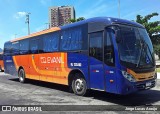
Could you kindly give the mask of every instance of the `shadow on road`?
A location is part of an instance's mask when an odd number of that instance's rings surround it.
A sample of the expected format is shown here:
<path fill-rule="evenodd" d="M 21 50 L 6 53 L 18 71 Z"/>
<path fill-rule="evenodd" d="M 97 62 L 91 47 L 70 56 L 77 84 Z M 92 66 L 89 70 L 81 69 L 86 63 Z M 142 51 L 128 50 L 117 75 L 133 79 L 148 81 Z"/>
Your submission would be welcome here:
<path fill-rule="evenodd" d="M 104 92 L 100 91 L 92 90 L 90 90 L 89 95 L 87 97 L 99 100 L 108 102 L 117 104 L 125 106 L 137 106 L 146 105 L 150 106 L 154 103 L 160 101 L 160 91 L 156 90 L 152 90 L 153 89 L 149 90 L 141 91 L 139 92 L 127 95 L 117 95 Z M 58 90 L 66 92 L 69 92 L 69 87 L 67 86 L 62 85 L 58 84 L 51 83 L 39 81 L 31 80 L 27 80 L 27 84 L 33 84 L 31 85 L 39 86 L 52 89 Z M 9 79 L 9 80 L 17 82 L 19 82 L 20 81 L 16 78 L 17 79 Z"/>
<path fill-rule="evenodd" d="M 91 91 L 90 93 L 90 96 L 94 98 L 95 99 L 101 100 L 104 101 L 113 103 L 125 106 L 137 106 L 146 105 L 150 106 L 154 103 L 160 101 L 160 91 L 156 90 L 145 90 L 147 91 L 142 91 L 135 93 L 127 95 L 117 95 L 104 92 L 95 91 Z"/>
<path fill-rule="evenodd" d="M 24 84 L 33 84 L 31 85 L 39 86 L 52 89 L 58 90 L 66 92 L 69 92 L 69 87 L 67 86 L 58 84 L 46 82 L 34 80 L 28 79 L 27 80 Z M 20 83 L 18 78 L 13 78 L 15 79 L 10 79 L 8 80 L 14 81 Z"/>

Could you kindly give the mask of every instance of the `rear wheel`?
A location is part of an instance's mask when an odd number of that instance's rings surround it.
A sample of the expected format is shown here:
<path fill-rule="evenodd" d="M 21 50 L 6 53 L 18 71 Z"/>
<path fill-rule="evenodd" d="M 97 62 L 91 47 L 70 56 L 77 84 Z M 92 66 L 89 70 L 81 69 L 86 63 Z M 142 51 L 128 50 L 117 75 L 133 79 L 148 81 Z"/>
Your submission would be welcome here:
<path fill-rule="evenodd" d="M 87 87 L 85 79 L 84 79 L 80 73 L 76 73 L 78 74 L 75 74 L 75 76 L 72 81 L 72 88 L 73 92 L 77 95 L 83 96 L 86 95 L 87 91 Z"/>
<path fill-rule="evenodd" d="M 25 81 L 25 73 L 24 69 L 20 69 L 18 73 L 19 81 L 22 83 L 26 82 Z"/>

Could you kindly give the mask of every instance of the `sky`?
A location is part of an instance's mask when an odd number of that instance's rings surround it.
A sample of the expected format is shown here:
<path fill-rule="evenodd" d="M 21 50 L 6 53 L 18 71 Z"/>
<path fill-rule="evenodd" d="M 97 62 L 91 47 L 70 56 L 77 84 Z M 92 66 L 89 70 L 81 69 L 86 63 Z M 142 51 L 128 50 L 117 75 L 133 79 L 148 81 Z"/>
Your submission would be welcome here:
<path fill-rule="evenodd" d="M 44 23 L 48 23 L 48 13 L 49 7 L 54 6 L 63 6 L 65 5 L 74 6 L 76 13 L 76 17 L 83 17 L 87 19 L 89 18 L 102 16 L 113 17 L 119 17 L 118 14 L 118 0 L 0 0 L 0 9 L 1 7 L 0 14 L 0 48 L 4 49 L 3 48 L 5 42 L 19 37 L 26 36 L 28 33 L 27 24 L 25 23 L 26 17 L 26 12 L 32 13 L 30 15 L 30 32 L 32 33 L 40 31 L 46 29 L 47 25 Z M 160 21 L 160 0 L 120 0 L 120 18 L 130 20 L 135 20 L 137 15 L 139 14 L 143 16 L 155 12 L 159 13 L 159 16 L 153 18 L 151 21 Z"/>

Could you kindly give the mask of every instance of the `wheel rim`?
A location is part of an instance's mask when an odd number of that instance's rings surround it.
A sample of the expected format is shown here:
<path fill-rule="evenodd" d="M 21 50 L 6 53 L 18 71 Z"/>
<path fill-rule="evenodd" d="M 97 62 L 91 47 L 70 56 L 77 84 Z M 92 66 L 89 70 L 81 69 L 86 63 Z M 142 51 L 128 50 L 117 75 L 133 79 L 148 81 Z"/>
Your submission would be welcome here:
<path fill-rule="evenodd" d="M 24 80 L 24 74 L 22 70 L 19 72 L 19 78 L 22 83 Z"/>
<path fill-rule="evenodd" d="M 84 87 L 84 81 L 82 79 L 79 79 L 75 80 L 75 89 L 77 93 L 78 91 L 78 93 L 83 91 Z"/>

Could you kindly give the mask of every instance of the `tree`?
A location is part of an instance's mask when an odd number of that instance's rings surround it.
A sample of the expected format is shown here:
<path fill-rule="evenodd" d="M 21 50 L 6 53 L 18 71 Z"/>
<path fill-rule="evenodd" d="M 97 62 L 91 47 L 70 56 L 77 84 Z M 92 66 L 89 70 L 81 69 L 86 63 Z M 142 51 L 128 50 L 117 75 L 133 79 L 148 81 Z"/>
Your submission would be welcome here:
<path fill-rule="evenodd" d="M 138 15 L 137 14 L 136 21 L 137 22 L 143 25 L 146 29 L 149 35 L 154 46 L 154 50 L 159 56 L 160 58 L 160 45 L 159 47 L 160 41 L 160 21 L 158 21 L 150 22 L 150 19 L 155 16 L 157 16 L 160 14 L 156 13 L 151 13 L 153 14 L 149 14 L 143 17 L 144 16 Z"/>
<path fill-rule="evenodd" d="M 160 15 L 157 13 L 153 13 L 148 15 L 147 15 L 143 17 L 144 16 L 138 15 L 137 14 L 136 21 L 137 22 L 143 25 L 146 29 L 153 43 L 153 44 L 157 44 L 160 43 L 160 38 L 159 40 L 160 34 L 159 36 L 160 30 L 160 21 L 150 22 L 149 21 L 152 17 Z"/>
<path fill-rule="evenodd" d="M 70 19 L 69 21 L 72 23 L 76 22 L 76 19 Z"/>
<path fill-rule="evenodd" d="M 160 59 L 160 45 L 154 45 L 154 49 L 155 53 L 159 56 Z"/>
<path fill-rule="evenodd" d="M 86 19 L 84 17 L 80 17 L 76 19 L 70 19 L 69 21 L 72 23 L 84 20 Z"/>
<path fill-rule="evenodd" d="M 84 17 L 80 17 L 76 20 L 79 21 L 85 20 L 85 18 Z"/>

